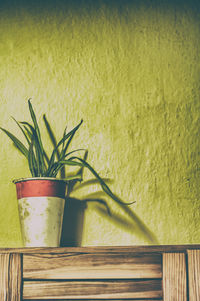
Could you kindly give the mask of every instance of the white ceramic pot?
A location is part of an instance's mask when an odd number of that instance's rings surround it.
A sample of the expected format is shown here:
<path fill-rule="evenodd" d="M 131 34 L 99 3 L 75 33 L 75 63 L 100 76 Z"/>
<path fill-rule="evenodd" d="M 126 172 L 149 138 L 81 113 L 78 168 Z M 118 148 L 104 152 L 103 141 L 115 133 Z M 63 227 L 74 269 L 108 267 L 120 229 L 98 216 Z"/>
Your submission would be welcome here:
<path fill-rule="evenodd" d="M 26 247 L 59 247 L 62 229 L 63 215 L 64 211 L 66 183 L 65 181 L 53 178 L 26 178 L 13 181 L 16 185 L 18 204 L 22 235 L 25 248 Z"/>

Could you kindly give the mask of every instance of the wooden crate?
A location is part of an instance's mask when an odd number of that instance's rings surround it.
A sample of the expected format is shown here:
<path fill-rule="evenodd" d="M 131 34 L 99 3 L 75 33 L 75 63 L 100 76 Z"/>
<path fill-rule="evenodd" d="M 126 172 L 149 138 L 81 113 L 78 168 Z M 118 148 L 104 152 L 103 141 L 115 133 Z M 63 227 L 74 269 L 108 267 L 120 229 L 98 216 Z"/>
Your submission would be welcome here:
<path fill-rule="evenodd" d="M 35 248 L 13 249 L 0 249 L 0 301 L 39 300 L 138 300 L 142 301 L 146 300 L 181 301 L 200 301 L 200 245 L 185 245 L 183 246 L 149 246 L 127 247 L 93 247 L 71 248 Z"/>

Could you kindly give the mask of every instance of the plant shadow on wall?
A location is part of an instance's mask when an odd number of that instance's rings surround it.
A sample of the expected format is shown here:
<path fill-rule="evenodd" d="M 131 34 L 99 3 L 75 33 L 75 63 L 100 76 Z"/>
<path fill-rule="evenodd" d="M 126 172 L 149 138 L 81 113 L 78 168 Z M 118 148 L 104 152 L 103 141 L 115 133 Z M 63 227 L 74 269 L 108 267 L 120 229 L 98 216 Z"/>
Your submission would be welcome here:
<path fill-rule="evenodd" d="M 96 203 L 94 208 L 101 216 L 121 229 L 122 229 L 128 233 L 131 233 L 147 242 L 151 244 L 158 244 L 157 238 L 137 215 L 129 208 L 122 205 L 117 205 L 122 213 L 113 213 L 104 198 L 105 196 L 103 192 L 98 192 L 87 196 L 87 198 L 79 199 L 70 197 L 66 197 L 66 200 L 64 212 L 62 233 L 61 240 L 61 246 L 66 247 L 74 247 L 81 246 L 84 217 L 85 210 L 87 209 L 87 204 L 92 202 Z M 83 184 L 78 187 L 85 185 Z M 124 215 L 125 212 L 126 218 Z"/>
<path fill-rule="evenodd" d="M 106 200 L 106 191 L 98 191 L 89 194 L 80 199 L 71 196 L 71 193 L 81 189 L 87 186 L 90 186 L 95 184 L 99 184 L 99 180 L 94 178 L 83 182 L 83 174 L 85 166 L 83 166 L 74 174 L 70 175 L 71 180 L 68 183 L 66 194 L 63 221 L 63 225 L 61 239 L 61 246 L 66 247 L 74 247 L 81 246 L 84 218 L 84 214 L 88 204 L 93 203 L 95 204 L 94 210 L 98 212 L 102 217 L 106 219 L 117 227 L 142 238 L 150 244 L 158 244 L 157 238 L 143 222 L 133 211 L 132 209 L 126 206 L 127 204 L 117 196 L 118 201 L 115 204 L 118 213 L 114 213 Z M 43 117 L 52 145 L 56 148 L 57 142 L 54 133 L 45 115 Z M 61 171 L 61 178 L 66 179 L 65 170 L 64 166 Z M 102 178 L 103 182 L 107 184 L 112 183 L 111 179 L 106 178 Z M 83 159 L 86 163 L 88 155 L 88 150 L 83 150 L 85 151 Z M 59 159 L 60 157 L 59 151 L 57 155 Z M 81 181 L 78 180 L 80 176 Z"/>
<path fill-rule="evenodd" d="M 59 173 L 63 183 L 67 183 L 66 199 L 63 220 L 63 227 L 61 239 L 61 246 L 79 246 L 81 242 L 84 216 L 84 212 L 87 207 L 87 204 L 92 202 L 96 204 L 96 210 L 100 213 L 102 217 L 107 219 L 111 222 L 127 231 L 139 236 L 151 243 L 157 243 L 156 237 L 153 234 L 137 215 L 133 211 L 129 206 L 135 202 L 126 203 L 110 190 L 108 184 L 111 179 L 103 179 L 87 161 L 88 152 L 84 149 L 77 149 L 68 151 L 73 138 L 83 121 L 82 121 L 73 129 L 67 133 L 65 128 L 62 138 L 57 142 L 53 131 L 45 115 L 42 116 L 51 142 L 53 146 L 53 149 L 50 158 L 44 148 L 38 123 L 30 100 L 29 98 L 28 104 L 31 117 L 33 124 L 24 121 L 20 123 L 13 118 L 26 140 L 28 147 L 23 143 L 14 135 L 4 128 L 0 128 L 13 142 L 15 147 L 26 157 L 34 183 L 36 179 L 55 179 Z M 102 192 L 98 191 L 89 195 L 85 196 L 82 200 L 71 197 L 71 193 L 83 187 L 97 183 L 101 184 Z M 83 173 L 85 168 L 90 171 L 94 178 L 86 181 L 83 180 Z M 65 165 L 78 168 L 75 172 L 66 175 Z M 118 213 L 114 213 L 113 209 L 105 196 L 107 196 L 114 204 L 115 210 L 118 206 Z M 84 155 L 82 157 L 73 155 L 82 151 Z"/>
<path fill-rule="evenodd" d="M 138 216 L 134 213 L 132 209 L 119 203 L 115 204 L 115 210 L 118 213 L 114 213 L 108 204 L 106 200 L 106 193 L 102 191 L 98 191 L 89 194 L 80 199 L 70 196 L 71 192 L 75 192 L 87 186 L 90 186 L 94 184 L 98 184 L 98 181 L 95 179 L 91 179 L 86 181 L 77 183 L 77 181 L 73 180 L 69 183 L 66 195 L 66 199 L 64 212 L 62 233 L 61 238 L 61 246 L 66 247 L 74 247 L 81 246 L 82 240 L 84 217 L 85 211 L 90 203 L 94 203 L 95 205 L 93 208 L 100 216 L 116 226 L 125 231 L 141 238 L 148 243 L 153 244 L 158 244 L 158 241 L 156 237 Z M 77 172 L 83 176 L 84 166 Z M 112 181 L 107 178 L 103 178 L 105 183 L 111 183 Z M 84 158 L 86 161 L 88 153 L 86 151 Z"/>

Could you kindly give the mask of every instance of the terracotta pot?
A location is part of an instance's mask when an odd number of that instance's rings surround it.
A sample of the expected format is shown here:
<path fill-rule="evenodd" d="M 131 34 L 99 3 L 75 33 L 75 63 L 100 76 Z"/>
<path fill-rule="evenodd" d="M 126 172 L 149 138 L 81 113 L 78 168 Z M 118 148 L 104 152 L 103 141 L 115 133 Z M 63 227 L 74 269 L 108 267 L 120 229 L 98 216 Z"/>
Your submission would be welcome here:
<path fill-rule="evenodd" d="M 65 201 L 66 182 L 65 181 L 53 178 L 44 178 L 41 177 L 37 178 L 26 178 L 13 181 L 16 185 L 18 204 L 22 235 L 25 248 L 26 247 L 59 247 L 62 229 L 63 216 Z"/>

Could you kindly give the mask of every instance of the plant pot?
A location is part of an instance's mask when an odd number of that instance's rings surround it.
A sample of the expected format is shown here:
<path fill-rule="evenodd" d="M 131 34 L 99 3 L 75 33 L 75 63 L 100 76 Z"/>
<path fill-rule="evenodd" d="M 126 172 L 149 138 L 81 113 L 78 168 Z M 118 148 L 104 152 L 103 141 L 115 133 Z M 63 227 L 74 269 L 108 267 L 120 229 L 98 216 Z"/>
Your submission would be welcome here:
<path fill-rule="evenodd" d="M 59 247 L 62 229 L 63 216 L 65 201 L 66 181 L 53 178 L 44 178 L 40 177 L 38 178 L 31 178 L 21 179 L 13 181 L 16 185 L 18 204 L 19 213 L 23 242 L 25 247 Z"/>

